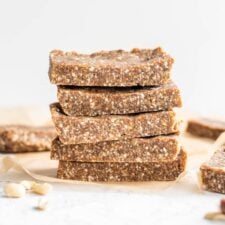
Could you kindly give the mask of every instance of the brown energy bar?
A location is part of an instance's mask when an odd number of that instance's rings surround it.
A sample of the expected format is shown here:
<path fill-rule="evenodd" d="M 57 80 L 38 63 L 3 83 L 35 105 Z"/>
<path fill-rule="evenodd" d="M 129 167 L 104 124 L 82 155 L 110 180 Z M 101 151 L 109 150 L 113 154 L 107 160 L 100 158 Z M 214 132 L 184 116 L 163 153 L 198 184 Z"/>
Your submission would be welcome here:
<path fill-rule="evenodd" d="M 173 160 L 177 157 L 180 147 L 176 136 L 170 135 L 172 136 L 160 136 L 149 138 L 138 138 L 123 140 L 100 142 L 93 144 L 89 143 L 87 144 L 83 144 L 65 145 L 57 138 L 52 142 L 51 159 L 58 160 L 69 161 L 92 162 L 143 162 L 164 161 Z"/>
<path fill-rule="evenodd" d="M 52 140 L 56 137 L 56 132 L 54 128 L 55 127 L 35 127 L 31 126 L 13 125 L 7 125 L 5 126 L 0 126 L 0 152 L 11 153 L 29 152 L 33 152 L 46 151 L 51 149 L 51 144 Z"/>
<path fill-rule="evenodd" d="M 161 85 L 169 82 L 171 68 L 174 60 L 160 48 L 153 49 L 139 49 L 135 48 L 129 52 L 121 50 L 107 51 L 101 51 L 89 55 L 85 54 L 80 54 L 76 52 L 64 52 L 60 50 L 53 50 L 50 54 L 50 63 L 49 74 L 50 80 L 53 84 L 60 85 L 87 86 L 152 86 Z"/>
<path fill-rule="evenodd" d="M 125 114 L 145 112 L 167 110 L 171 109 L 174 107 L 180 107 L 182 104 L 181 99 L 180 92 L 176 85 L 172 83 L 162 86 L 153 88 L 149 87 L 145 87 L 137 88 L 133 87 L 127 88 L 123 87 L 117 88 L 93 88 L 86 88 L 63 86 L 58 86 L 58 99 L 61 106 L 63 110 L 67 115 L 84 116 L 92 116 L 112 114 Z"/>
<path fill-rule="evenodd" d="M 218 138 L 221 133 L 225 131 L 225 121 L 208 119 L 206 118 L 198 118 L 200 119 L 196 119 L 188 121 L 187 132 L 191 133 L 192 135 L 209 138 L 214 140 Z"/>
<path fill-rule="evenodd" d="M 55 103 L 50 106 L 51 109 L 52 119 L 55 125 L 56 129 L 58 135 L 60 140 L 65 144 L 95 143 L 103 141 L 118 140 L 132 138 L 137 137 L 156 136 L 158 135 L 175 133 L 179 131 L 178 126 L 175 115 L 174 111 L 166 111 L 147 113 L 140 114 L 122 115 L 111 115 L 92 117 L 84 117 L 68 116 L 63 113 L 58 103 Z"/>
<path fill-rule="evenodd" d="M 131 181 L 171 181 L 176 179 L 185 169 L 187 155 L 182 149 L 176 159 L 171 161 L 157 162 L 144 162 L 146 163 L 138 162 L 129 163 L 127 162 L 79 162 L 63 161 L 59 161 L 59 165 L 57 175 L 58 178 L 65 179 L 71 179 L 85 181 L 108 182 Z"/>
<path fill-rule="evenodd" d="M 224 145 L 219 148 L 209 160 L 208 162 L 203 163 L 201 167 L 200 168 L 200 175 L 202 186 L 202 188 L 208 191 L 221 193 L 225 194 L 225 145 Z"/>

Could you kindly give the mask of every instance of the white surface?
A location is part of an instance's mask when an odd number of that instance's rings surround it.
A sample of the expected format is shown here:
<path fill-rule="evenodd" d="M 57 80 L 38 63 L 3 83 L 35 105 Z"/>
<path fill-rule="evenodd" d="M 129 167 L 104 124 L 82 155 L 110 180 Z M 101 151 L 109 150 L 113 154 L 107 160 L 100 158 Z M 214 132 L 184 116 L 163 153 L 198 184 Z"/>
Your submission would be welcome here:
<path fill-rule="evenodd" d="M 217 207 L 222 196 L 214 193 L 202 193 L 198 191 L 195 180 L 192 185 L 187 185 L 185 188 L 178 185 L 173 186 L 167 189 L 159 190 L 157 192 L 153 191 L 138 189 L 130 191 L 120 190 L 119 188 L 115 190 L 110 188 L 81 187 L 78 185 L 59 185 L 54 184 L 54 191 L 46 197 L 49 202 L 49 208 L 45 211 L 38 211 L 34 209 L 38 202 L 39 196 L 28 194 L 23 198 L 19 199 L 15 199 L 1 198 L 1 207 L 0 214 L 1 220 L 0 225 L 22 225 L 27 224 L 38 225 L 42 224 L 49 225 L 59 225 L 64 224 L 71 225 L 75 224 L 84 225 L 88 224 L 101 225 L 123 225 L 127 224 L 132 225 L 146 225 L 159 223 L 160 225 L 179 224 L 185 225 L 196 224 L 213 224 L 203 218 L 206 212 L 218 211 Z M 220 222 L 216 221 L 215 224 L 224 224 L 224 221 Z"/>
<path fill-rule="evenodd" d="M 205 114 L 225 114 L 225 104 L 221 104 L 225 92 L 224 88 L 225 74 L 224 60 L 225 44 L 225 0 L 188 0 L 184 1 L 176 0 L 137 0 L 113 0 L 109 1 L 99 0 L 84 0 L 80 1 L 72 0 L 61 1 L 57 0 L 41 0 L 37 1 L 21 0 L 9 0 L 0 2 L 0 72 L 1 76 L 0 93 L 1 99 L 0 106 L 25 105 L 42 105 L 46 107 L 50 102 L 55 101 L 56 97 L 55 87 L 49 83 L 47 74 L 48 68 L 48 52 L 55 48 L 85 52 L 91 52 L 95 50 L 140 47 L 155 47 L 160 45 L 176 59 L 173 72 L 173 77 L 183 92 L 184 106 L 190 110 Z"/>

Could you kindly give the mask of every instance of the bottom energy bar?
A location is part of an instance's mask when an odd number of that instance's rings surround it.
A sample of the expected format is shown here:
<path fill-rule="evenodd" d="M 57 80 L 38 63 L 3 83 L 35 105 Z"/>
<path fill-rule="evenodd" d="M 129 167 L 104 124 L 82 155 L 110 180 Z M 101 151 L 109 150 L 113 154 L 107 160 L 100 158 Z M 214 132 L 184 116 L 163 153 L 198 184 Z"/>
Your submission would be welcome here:
<path fill-rule="evenodd" d="M 71 179 L 83 181 L 102 182 L 110 182 L 143 181 L 172 181 L 176 179 L 185 169 L 186 164 L 187 156 L 185 151 L 181 150 L 176 159 L 171 161 L 157 162 L 148 162 L 142 163 L 136 162 L 132 163 L 102 162 L 79 162 L 59 161 L 59 165 L 57 173 L 57 177 L 63 179 Z"/>

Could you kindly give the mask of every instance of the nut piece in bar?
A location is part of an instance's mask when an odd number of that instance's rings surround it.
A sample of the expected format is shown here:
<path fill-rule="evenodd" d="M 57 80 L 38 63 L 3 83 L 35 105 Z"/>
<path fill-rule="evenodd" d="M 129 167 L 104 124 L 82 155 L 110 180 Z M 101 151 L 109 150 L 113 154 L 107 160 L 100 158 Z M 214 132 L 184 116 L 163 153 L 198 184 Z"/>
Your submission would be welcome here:
<path fill-rule="evenodd" d="M 179 131 L 178 126 L 176 119 L 175 113 L 172 111 L 165 111 L 148 113 L 127 115 L 110 115 L 94 117 L 82 117 L 68 116 L 63 113 L 58 103 L 53 103 L 50 107 L 53 121 L 55 125 L 57 133 L 61 142 L 65 144 L 95 143 L 97 142 L 115 140 L 120 140 L 137 137 L 142 137 L 155 136 L 165 134 L 170 134 L 175 133 Z"/>
<path fill-rule="evenodd" d="M 219 137 L 221 133 L 225 131 L 225 121 L 215 120 L 203 118 L 198 118 L 200 119 L 196 119 L 188 121 L 187 132 L 191 134 L 196 136 L 209 138 L 215 140 Z"/>
<path fill-rule="evenodd" d="M 64 52 L 60 50 L 53 50 L 50 54 L 50 61 L 49 76 L 50 80 L 53 84 L 60 85 L 87 86 L 158 86 L 169 82 L 171 68 L 174 60 L 160 48 L 152 49 L 138 49 L 136 48 L 130 51 L 119 50 L 109 51 L 102 51 L 91 54 L 80 54 L 76 52 Z"/>
<path fill-rule="evenodd" d="M 57 173 L 57 177 L 63 179 L 71 179 L 85 181 L 108 182 L 131 181 L 172 181 L 176 179 L 185 169 L 187 155 L 182 149 L 176 159 L 171 161 L 157 162 L 144 162 L 146 163 L 136 162 L 131 163 L 125 162 L 79 162 L 63 161 L 59 161 L 59 165 Z"/>
<path fill-rule="evenodd" d="M 181 107 L 182 104 L 181 100 L 180 91 L 174 83 L 170 83 L 163 86 L 153 88 L 151 87 L 137 87 L 103 88 L 99 87 L 95 88 L 85 88 L 65 86 L 58 86 L 58 99 L 64 113 L 68 115 L 79 116 L 92 116 L 112 114 L 127 114 L 145 112 L 167 110 L 171 109 L 174 107 Z"/>
<path fill-rule="evenodd" d="M 209 161 L 202 164 L 200 168 L 200 174 L 202 186 L 203 189 L 208 191 L 221 193 L 225 194 L 225 145 L 222 145 L 213 155 L 209 160 Z"/>
<path fill-rule="evenodd" d="M 176 136 L 170 135 L 172 136 L 160 136 L 149 138 L 138 138 L 122 140 L 93 143 L 83 144 L 65 145 L 57 138 L 52 142 L 51 159 L 66 161 L 94 162 L 144 162 L 163 161 L 174 160 L 181 149 Z"/>
<path fill-rule="evenodd" d="M 50 150 L 51 148 L 51 144 L 52 140 L 56 137 L 56 132 L 54 127 L 44 127 L 46 126 L 40 127 L 27 126 L 17 125 L 7 125 L 3 126 L 0 126 L 0 152 L 9 153 L 33 152 L 37 152 Z"/>

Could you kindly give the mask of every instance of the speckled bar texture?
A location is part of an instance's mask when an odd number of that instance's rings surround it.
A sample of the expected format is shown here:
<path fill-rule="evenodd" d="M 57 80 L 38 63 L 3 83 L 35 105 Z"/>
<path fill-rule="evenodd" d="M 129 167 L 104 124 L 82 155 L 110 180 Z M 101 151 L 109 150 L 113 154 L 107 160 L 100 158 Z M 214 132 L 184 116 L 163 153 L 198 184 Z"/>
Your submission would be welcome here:
<path fill-rule="evenodd" d="M 94 163 L 84 162 L 79 162 L 59 161 L 59 165 L 57 173 L 57 177 L 63 179 L 71 179 L 84 181 L 103 182 L 136 181 L 172 181 L 176 179 L 185 169 L 187 155 L 182 149 L 176 159 L 172 161 L 162 162 L 148 162 L 144 163 L 138 162 L 131 163 L 123 162 L 125 163 L 105 162 L 98 162 Z"/>
<path fill-rule="evenodd" d="M 132 88 L 85 88 L 62 86 L 58 86 L 58 99 L 61 106 L 63 110 L 67 115 L 82 116 L 95 116 L 99 115 L 122 114 L 126 114 L 155 111 L 168 110 L 174 107 L 181 107 L 182 104 L 181 99 L 180 92 L 176 85 L 172 83 L 159 87 L 151 88 L 152 87 Z"/>
<path fill-rule="evenodd" d="M 69 145 L 65 145 L 57 138 L 52 142 L 51 159 L 67 161 L 94 162 L 144 162 L 163 161 L 174 160 L 180 150 L 180 146 L 176 136 L 170 135 L 172 136 L 161 136 L 149 138 L 138 138 L 123 140 L 114 141 L 100 142 L 93 144 L 85 144 Z"/>
<path fill-rule="evenodd" d="M 200 169 L 202 187 L 203 189 L 208 191 L 221 193 L 225 194 L 225 146 L 223 145 L 218 149 L 210 159 L 208 162 L 203 163 Z"/>
<path fill-rule="evenodd" d="M 87 86 L 152 86 L 161 85 L 169 82 L 171 68 L 174 60 L 160 48 L 152 49 L 139 49 L 135 48 L 129 52 L 121 50 L 97 52 L 89 55 L 81 54 L 74 52 L 64 52 L 60 50 L 53 50 L 50 54 L 50 63 L 49 74 L 50 80 L 53 84 L 60 85 Z"/>
<path fill-rule="evenodd" d="M 200 119 L 195 119 L 188 121 L 187 132 L 192 134 L 196 136 L 209 138 L 215 140 L 218 138 L 221 133 L 225 131 L 225 121 L 208 119 L 206 118 L 198 118 Z"/>
<path fill-rule="evenodd" d="M 170 134 L 175 133 L 179 131 L 178 126 L 176 119 L 175 113 L 172 111 L 164 111 L 158 112 L 137 114 L 131 115 L 112 115 L 93 117 L 82 117 L 68 116 L 63 113 L 58 103 L 53 103 L 50 107 L 51 109 L 52 119 L 55 125 L 58 136 L 62 143 L 67 144 L 94 143 L 104 141 L 116 140 L 120 140 L 137 137 L 155 136 L 165 134 Z"/>
<path fill-rule="evenodd" d="M 50 150 L 52 141 L 56 136 L 56 132 L 54 128 L 55 127 L 41 127 L 19 126 L 14 126 L 10 125 L 8 126 L 0 126 L 0 152 L 9 153 L 33 152 L 37 152 Z"/>

